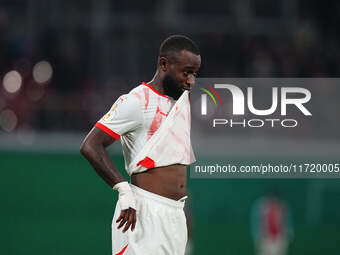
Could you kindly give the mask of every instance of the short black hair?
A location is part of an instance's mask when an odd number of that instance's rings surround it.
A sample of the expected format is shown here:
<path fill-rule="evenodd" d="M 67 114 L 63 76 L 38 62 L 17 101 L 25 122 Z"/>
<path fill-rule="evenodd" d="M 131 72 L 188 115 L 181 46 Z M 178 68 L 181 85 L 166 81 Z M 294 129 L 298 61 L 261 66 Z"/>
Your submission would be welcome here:
<path fill-rule="evenodd" d="M 172 35 L 163 41 L 160 47 L 159 54 L 160 57 L 168 57 L 174 53 L 178 53 L 182 51 L 182 50 L 186 50 L 197 55 L 201 55 L 198 47 L 192 40 L 185 36 L 181 35 Z"/>

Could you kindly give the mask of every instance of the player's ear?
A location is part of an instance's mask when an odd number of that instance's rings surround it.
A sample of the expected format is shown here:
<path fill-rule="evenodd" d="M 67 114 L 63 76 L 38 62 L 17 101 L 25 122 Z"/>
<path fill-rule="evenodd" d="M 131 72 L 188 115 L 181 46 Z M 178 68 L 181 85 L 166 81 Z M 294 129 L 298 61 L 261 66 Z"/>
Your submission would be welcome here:
<path fill-rule="evenodd" d="M 164 72 L 166 72 L 168 70 L 169 66 L 169 62 L 167 58 L 165 57 L 159 57 L 159 63 L 160 69 Z"/>

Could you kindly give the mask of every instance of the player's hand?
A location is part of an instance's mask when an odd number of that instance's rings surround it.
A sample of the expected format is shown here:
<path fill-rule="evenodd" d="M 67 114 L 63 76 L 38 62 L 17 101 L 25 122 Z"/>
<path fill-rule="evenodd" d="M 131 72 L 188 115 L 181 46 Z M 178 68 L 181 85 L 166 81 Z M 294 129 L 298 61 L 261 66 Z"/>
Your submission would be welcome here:
<path fill-rule="evenodd" d="M 117 229 L 119 229 L 125 225 L 122 232 L 125 233 L 130 227 L 131 225 L 131 231 L 134 231 L 136 223 L 136 210 L 130 207 L 130 208 L 123 210 L 122 209 L 120 215 L 116 221 L 116 223 L 119 223 Z"/>

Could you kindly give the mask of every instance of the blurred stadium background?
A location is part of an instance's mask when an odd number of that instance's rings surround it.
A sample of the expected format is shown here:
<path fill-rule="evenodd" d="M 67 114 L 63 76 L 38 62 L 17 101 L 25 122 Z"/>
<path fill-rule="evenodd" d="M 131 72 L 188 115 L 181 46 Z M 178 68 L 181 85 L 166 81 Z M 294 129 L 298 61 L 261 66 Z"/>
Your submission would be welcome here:
<path fill-rule="evenodd" d="M 186 34 L 199 44 L 202 57 L 201 77 L 338 77 L 340 73 L 340 33 L 340 1 L 276 0 L 227 0 L 223 1 L 163 0 L 134 1 L 110 0 L 55 1 L 49 0 L 0 0 L 0 148 L 1 190 L 0 225 L 1 254 L 35 254 L 66 255 L 107 254 L 111 253 L 110 228 L 114 205 L 112 192 L 99 178 L 78 152 L 81 141 L 94 124 L 109 108 L 119 95 L 127 92 L 142 81 L 149 81 L 154 74 L 159 44 L 170 34 Z M 191 218 L 193 225 L 193 254 L 255 254 L 250 223 L 251 211 L 254 201 L 275 188 L 290 207 L 294 234 L 288 254 L 338 254 L 340 247 L 340 180 L 297 179 L 293 180 L 205 180 L 189 179 Z M 301 161 L 305 159 L 339 160 L 339 87 L 319 87 L 314 88 L 328 100 L 312 102 L 313 111 L 320 117 L 301 131 L 282 137 L 278 131 L 266 140 L 255 139 L 259 133 L 229 130 L 228 135 L 237 142 L 225 149 L 231 159 L 251 163 L 261 158 L 269 160 Z M 276 153 L 258 155 L 259 150 L 273 148 L 277 140 L 286 141 L 288 145 Z M 113 160 L 121 170 L 124 166 L 118 143 L 110 149 Z"/>

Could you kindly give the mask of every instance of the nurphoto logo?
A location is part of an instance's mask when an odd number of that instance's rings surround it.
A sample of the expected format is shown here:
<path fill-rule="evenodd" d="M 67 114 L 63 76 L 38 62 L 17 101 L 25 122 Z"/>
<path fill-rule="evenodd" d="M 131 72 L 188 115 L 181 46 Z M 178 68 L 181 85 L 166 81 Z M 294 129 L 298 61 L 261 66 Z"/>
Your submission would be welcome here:
<path fill-rule="evenodd" d="M 246 108 L 253 116 L 266 116 L 266 118 L 258 118 L 236 120 L 223 118 L 214 118 L 212 121 L 212 127 L 222 126 L 259 128 L 267 126 L 274 128 L 279 126 L 286 128 L 292 128 L 298 126 L 298 120 L 291 118 L 286 118 L 287 114 L 287 107 L 291 107 L 306 116 L 311 116 L 312 114 L 305 105 L 307 103 L 311 100 L 311 93 L 308 89 L 300 87 L 271 87 L 271 105 L 265 109 L 259 109 L 254 106 L 254 98 L 253 87 L 247 87 L 246 94 L 238 86 L 231 84 L 215 84 L 212 86 L 208 84 L 208 89 L 204 88 L 200 89 L 205 93 L 201 95 L 201 115 L 207 115 L 208 110 L 207 103 L 207 96 L 209 96 L 214 103 L 215 106 L 222 107 L 231 107 L 228 105 L 222 103 L 221 95 L 229 96 L 227 101 L 232 101 L 232 115 L 238 116 L 242 116 L 246 115 Z M 269 117 L 275 113 L 279 113 L 282 118 L 271 118 Z M 219 102 L 218 104 L 216 98 L 217 98 Z"/>

